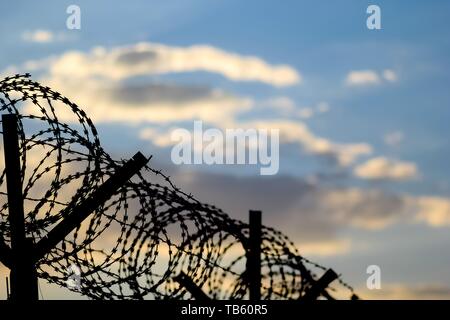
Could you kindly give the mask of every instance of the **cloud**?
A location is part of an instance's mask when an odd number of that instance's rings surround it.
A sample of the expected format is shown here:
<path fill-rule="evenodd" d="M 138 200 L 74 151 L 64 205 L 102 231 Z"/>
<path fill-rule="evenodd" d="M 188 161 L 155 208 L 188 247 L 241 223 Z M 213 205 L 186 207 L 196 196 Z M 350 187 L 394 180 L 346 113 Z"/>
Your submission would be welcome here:
<path fill-rule="evenodd" d="M 351 86 L 370 85 L 379 84 L 380 82 L 380 78 L 378 74 L 374 71 L 370 70 L 362 70 L 360 71 L 352 71 L 348 74 L 346 79 L 346 83 Z"/>
<path fill-rule="evenodd" d="M 237 97 L 217 89 L 183 85 L 156 83 L 132 84 L 125 84 L 105 83 L 96 79 L 91 79 L 81 82 L 77 79 L 64 81 L 58 78 L 48 78 L 45 83 L 63 93 L 83 108 L 95 123 L 111 123 L 118 122 L 134 124 L 144 123 L 163 124 L 176 123 L 182 121 L 187 121 L 199 118 L 211 123 L 226 123 L 232 121 L 237 113 L 250 110 L 254 104 L 251 98 Z M 74 120 L 71 110 L 67 109 L 64 114 L 61 110 L 60 119 L 69 122 Z M 36 108 L 32 104 L 27 108 Z"/>
<path fill-rule="evenodd" d="M 327 113 L 330 109 L 329 104 L 325 102 L 321 102 L 316 105 L 317 106 L 311 107 L 304 107 L 297 111 L 296 114 L 299 118 L 304 119 L 308 119 L 320 114 Z"/>
<path fill-rule="evenodd" d="M 395 147 L 399 145 L 403 142 L 404 138 L 404 136 L 403 132 L 399 131 L 395 131 L 389 133 L 384 136 L 384 141 L 388 146 Z"/>
<path fill-rule="evenodd" d="M 349 254 L 352 248 L 350 239 L 338 239 L 336 240 L 332 240 L 320 242 L 321 241 L 309 242 L 301 242 L 294 245 L 298 248 L 302 255 L 310 257 L 326 257 Z"/>
<path fill-rule="evenodd" d="M 187 190 L 200 200 L 206 203 L 212 203 L 235 218 L 247 221 L 249 209 L 259 209 L 263 211 L 263 224 L 277 228 L 292 237 L 295 242 L 309 245 L 334 241 L 335 237 L 334 231 L 336 226 L 323 219 L 321 215 L 311 215 L 307 212 L 302 212 L 299 206 L 310 193 L 314 193 L 315 187 L 302 179 L 285 176 L 235 176 L 196 171 L 186 171 L 171 167 L 166 169 L 176 184 L 184 190 Z"/>
<path fill-rule="evenodd" d="M 368 160 L 368 161 L 354 168 L 354 173 L 357 177 L 365 179 L 374 180 L 392 180 L 396 181 L 409 180 L 418 177 L 418 170 L 415 164 L 411 162 L 402 162 L 385 158 L 386 157 L 377 157 Z"/>
<path fill-rule="evenodd" d="M 178 47 L 152 43 L 139 43 L 131 46 L 108 49 L 101 47 L 94 48 L 91 52 L 70 51 L 54 59 L 51 68 L 51 72 L 53 76 L 72 78 L 101 77 L 108 79 L 119 80 L 141 75 L 152 75 L 201 71 L 219 74 L 233 81 L 251 81 L 260 82 L 278 87 L 290 86 L 300 83 L 302 77 L 295 69 L 287 65 L 271 65 L 260 58 L 253 56 L 244 56 L 229 52 L 207 45 L 199 45 L 187 47 Z"/>
<path fill-rule="evenodd" d="M 48 30 L 38 29 L 37 30 L 31 31 L 26 31 L 22 33 L 22 40 L 27 42 L 38 43 L 49 43 L 57 41 L 63 41 L 67 39 L 66 35 L 62 33 L 58 33 L 56 34 L 53 32 Z"/>
<path fill-rule="evenodd" d="M 348 144 L 336 143 L 324 138 L 317 136 L 311 132 L 305 124 L 293 121 L 280 119 L 282 120 L 260 121 L 256 121 L 248 122 L 246 125 L 253 128 L 280 129 L 280 137 L 282 142 L 289 143 L 296 143 L 306 150 L 308 152 L 315 155 L 325 156 L 334 160 L 341 166 L 348 166 L 354 162 L 359 156 L 370 154 L 372 150 L 371 146 L 365 143 L 350 143 Z"/>
<path fill-rule="evenodd" d="M 174 145 L 174 141 L 172 139 L 170 134 L 168 134 L 168 131 L 161 132 L 161 131 L 155 128 L 151 127 L 149 127 L 142 129 L 139 133 L 140 140 L 141 139 L 151 141 L 151 142 L 160 147 L 166 147 Z M 170 131 L 176 130 L 178 128 L 171 128 Z"/>
<path fill-rule="evenodd" d="M 263 106 L 267 106 L 274 109 L 279 111 L 284 114 L 290 114 L 295 111 L 296 107 L 296 105 L 294 101 L 290 98 L 285 96 L 276 96 L 278 97 L 273 97 L 261 102 L 262 107 Z"/>
<path fill-rule="evenodd" d="M 407 201 L 402 197 L 397 195 L 389 194 L 377 189 L 371 189 L 367 190 L 358 188 L 321 188 L 314 193 L 309 195 L 304 204 L 299 204 L 302 210 L 308 210 L 309 214 L 320 213 L 321 216 L 329 218 L 329 223 L 336 226 L 349 226 L 360 229 L 376 230 L 384 228 L 399 220 L 407 215 Z"/>
<path fill-rule="evenodd" d="M 397 74 L 393 70 L 389 69 L 384 70 L 381 74 L 376 71 L 367 69 L 369 70 L 359 70 L 351 71 L 347 74 L 346 79 L 346 84 L 350 86 L 363 86 L 376 85 L 380 84 L 384 80 L 390 82 L 397 82 L 398 78 Z"/>
<path fill-rule="evenodd" d="M 435 227 L 439 227 L 450 226 L 450 202 L 447 198 L 437 197 L 432 197 L 428 196 L 428 197 L 411 198 L 410 201 L 413 202 L 418 209 L 416 216 L 416 220 L 427 223 L 427 224 Z"/>
<path fill-rule="evenodd" d="M 316 111 L 320 113 L 325 113 L 329 111 L 330 109 L 329 105 L 327 104 L 329 103 L 324 102 L 320 102 L 316 107 Z"/>
<path fill-rule="evenodd" d="M 276 86 L 292 84 L 300 79 L 295 70 L 278 66 L 271 66 L 257 58 L 240 56 L 207 46 L 173 47 L 148 43 L 140 43 L 132 46 L 107 49 L 98 47 L 87 53 L 72 51 L 53 57 L 35 61 L 28 61 L 21 67 L 43 72 L 41 79 L 47 85 L 62 93 L 82 107 L 96 123 L 122 122 L 132 124 L 149 123 L 166 127 L 145 129 L 140 134 L 141 138 L 151 140 L 160 146 L 169 144 L 167 137 L 170 133 L 167 126 L 179 126 L 180 122 L 201 119 L 206 123 L 221 128 L 247 128 L 280 129 L 282 142 L 287 143 L 295 143 L 308 153 L 331 159 L 341 166 L 350 166 L 359 156 L 371 154 L 372 148 L 366 143 L 336 143 L 328 139 L 317 136 L 301 121 L 286 120 L 256 121 L 241 122 L 237 120 L 239 114 L 250 111 L 256 105 L 253 99 L 246 97 L 239 97 L 218 89 L 180 84 L 156 82 L 141 78 L 139 82 L 124 81 L 134 76 L 199 70 L 216 72 L 233 79 L 262 81 Z M 283 112 L 283 116 L 300 119 L 327 112 L 330 108 L 326 102 L 320 102 L 315 107 L 296 108 L 295 103 L 287 97 L 278 97 L 266 103 Z M 69 109 L 60 115 L 60 119 L 69 122 L 74 119 Z"/>
<path fill-rule="evenodd" d="M 446 300 L 450 299 L 450 287 L 446 285 L 437 283 L 421 284 L 413 284 L 391 283 L 386 284 L 382 283 L 381 289 L 377 290 L 369 290 L 365 287 L 356 289 L 356 291 L 363 299 L 376 300 L 380 299 L 383 300 Z"/>
<path fill-rule="evenodd" d="M 290 144 L 296 144 L 303 150 L 310 154 L 327 158 L 332 160 L 342 167 L 347 167 L 357 160 L 361 156 L 372 153 L 372 149 L 370 145 L 364 143 L 346 144 L 335 143 L 331 141 L 313 134 L 305 124 L 301 122 L 280 119 L 280 120 L 253 121 L 239 122 L 235 121 L 227 122 L 217 122 L 216 125 L 223 130 L 227 128 L 258 129 L 270 130 L 275 129 L 280 129 L 280 139 L 281 143 Z M 174 146 L 177 142 L 170 139 L 172 129 L 160 130 L 151 129 L 143 129 L 140 134 L 141 138 L 151 141 L 161 147 Z"/>
<path fill-rule="evenodd" d="M 344 227 L 349 226 L 360 229 L 376 230 L 383 229 L 391 225 L 402 223 L 423 223 L 431 227 L 446 227 L 450 226 L 450 199 L 445 197 L 415 196 L 405 195 L 386 192 L 378 189 L 346 188 L 319 187 L 302 196 L 302 201 L 298 203 L 297 211 L 308 216 L 316 215 L 316 218 L 321 219 L 326 218 L 331 225 Z"/>
<path fill-rule="evenodd" d="M 231 79 L 246 81 L 251 79 L 279 86 L 291 84 L 300 79 L 295 70 L 278 66 L 272 66 L 258 58 L 241 56 L 208 46 L 173 47 L 150 43 L 139 43 L 135 45 L 108 49 L 100 47 L 95 48 L 89 52 L 70 51 L 54 57 L 33 61 L 27 61 L 22 68 L 37 71 L 43 71 L 42 79 L 45 84 L 61 92 L 82 107 L 96 123 L 108 123 L 119 122 L 132 124 L 151 123 L 153 127 L 149 126 L 140 133 L 140 137 L 152 141 L 161 146 L 168 146 L 169 127 L 179 126 L 183 122 L 201 119 L 207 124 L 222 128 L 244 128 L 281 129 L 281 143 L 294 143 L 310 154 L 330 159 L 342 167 L 350 167 L 359 157 L 372 154 L 372 147 L 366 143 L 338 143 L 314 134 L 301 120 L 329 111 L 327 102 L 320 102 L 316 106 L 298 108 L 290 98 L 282 96 L 264 102 L 279 111 L 282 116 L 297 119 L 293 120 L 278 119 L 265 121 L 251 120 L 245 122 L 237 120 L 239 115 L 254 108 L 256 101 L 247 97 L 240 97 L 214 88 L 162 82 L 142 78 L 137 81 L 124 81 L 135 76 L 176 72 L 199 71 L 217 72 Z M 60 119 L 69 123 L 73 117 L 69 109 L 60 115 Z M 156 129 L 155 125 L 164 127 Z"/>
<path fill-rule="evenodd" d="M 54 35 L 51 31 L 38 29 L 40 30 L 30 31 L 25 31 L 22 35 L 22 39 L 28 42 L 47 43 L 52 42 L 54 39 Z"/>
<path fill-rule="evenodd" d="M 397 75 L 393 70 L 387 69 L 383 71 L 383 78 L 388 81 L 391 82 L 396 82 L 398 80 L 398 76 Z"/>
<path fill-rule="evenodd" d="M 284 65 L 271 65 L 257 57 L 242 56 L 209 46 L 201 45 L 186 47 L 174 47 L 150 43 L 140 43 L 135 45 L 108 49 L 97 47 L 88 52 L 72 51 L 44 59 L 27 61 L 21 67 L 11 66 L 6 71 L 14 73 L 28 71 L 40 74 L 43 82 L 77 102 L 92 118 L 95 122 L 119 122 L 137 123 L 141 122 L 164 123 L 184 121 L 200 118 L 209 123 L 231 123 L 238 113 L 248 111 L 253 105 L 252 99 L 245 97 L 238 97 L 218 89 L 180 84 L 158 82 L 142 79 L 137 83 L 124 81 L 133 77 L 183 72 L 202 71 L 220 74 L 234 81 L 257 81 L 276 86 L 288 86 L 300 82 L 301 76 L 291 67 Z M 68 121 L 69 115 L 63 119 Z"/>
<path fill-rule="evenodd" d="M 302 119 L 308 119 L 314 116 L 328 112 L 330 108 L 327 102 L 319 102 L 317 105 L 309 107 L 298 107 L 294 101 L 288 97 L 284 96 L 276 96 L 278 97 L 273 97 L 260 102 L 259 104 L 263 107 L 268 107 L 273 109 L 283 116 L 290 117 L 294 117 Z"/>
<path fill-rule="evenodd" d="M 312 117 L 314 114 L 314 110 L 312 108 L 306 107 L 300 109 L 297 114 L 300 118 L 304 119 L 308 119 Z"/>
<path fill-rule="evenodd" d="M 313 251 L 313 247 L 319 251 L 318 255 L 344 254 L 353 247 L 350 239 L 340 238 L 340 231 L 350 228 L 375 231 L 384 229 L 390 226 L 401 224 L 406 225 L 419 224 L 434 228 L 450 227 L 450 199 L 445 197 L 413 196 L 389 192 L 374 188 L 368 189 L 353 187 L 339 187 L 329 186 L 319 182 L 315 184 L 309 183 L 304 179 L 285 176 L 244 176 L 238 177 L 222 174 L 194 171 L 189 172 L 168 168 L 166 170 L 176 184 L 184 190 L 188 190 L 201 201 L 214 204 L 235 218 L 247 220 L 248 210 L 253 209 L 262 210 L 264 223 L 283 231 L 305 250 Z"/>

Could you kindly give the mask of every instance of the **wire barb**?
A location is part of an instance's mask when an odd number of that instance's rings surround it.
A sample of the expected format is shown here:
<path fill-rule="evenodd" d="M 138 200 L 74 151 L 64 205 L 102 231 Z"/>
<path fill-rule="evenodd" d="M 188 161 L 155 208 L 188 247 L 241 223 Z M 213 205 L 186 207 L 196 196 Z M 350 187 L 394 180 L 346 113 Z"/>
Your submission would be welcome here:
<path fill-rule="evenodd" d="M 65 233 L 65 238 L 43 254 L 37 262 L 38 277 L 95 299 L 193 299 L 192 293 L 177 281 L 176 276 L 182 274 L 210 299 L 249 299 L 249 286 L 245 270 L 250 230 L 248 223 L 233 219 L 218 208 L 201 202 L 179 189 L 161 171 L 145 165 L 140 172 L 113 191 L 103 204 L 96 206 L 80 226 Z M 20 160 L 25 216 L 25 234 L 37 243 L 46 238 L 60 221 L 67 217 L 85 200 L 96 196 L 95 192 L 126 163 L 114 160 L 102 147 L 95 127 L 84 111 L 60 93 L 31 80 L 28 74 L 11 76 L 0 81 L 0 109 L 3 114 L 16 114 L 19 122 L 18 129 Z M 299 299 L 310 289 L 327 269 L 301 256 L 292 242 L 281 232 L 263 225 L 260 230 L 261 248 L 261 282 L 260 299 Z M 0 175 L 0 233 L 5 241 L 0 239 L 0 259 L 8 260 L 8 248 L 11 244 L 4 168 Z M 79 270 L 79 286 L 67 286 L 68 270 Z M 339 277 L 333 284 L 353 294 L 353 289 Z"/>

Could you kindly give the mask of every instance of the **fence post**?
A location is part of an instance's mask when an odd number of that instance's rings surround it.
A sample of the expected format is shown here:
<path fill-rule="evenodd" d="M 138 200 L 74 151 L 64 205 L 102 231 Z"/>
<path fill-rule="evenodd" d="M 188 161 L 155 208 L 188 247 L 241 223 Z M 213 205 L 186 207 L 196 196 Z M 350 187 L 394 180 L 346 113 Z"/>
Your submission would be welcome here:
<path fill-rule="evenodd" d="M 23 197 L 22 184 L 18 130 L 18 116 L 15 114 L 4 114 L 2 119 L 4 150 L 8 205 L 10 229 L 11 241 L 11 270 L 10 274 L 11 288 L 11 300 L 31 301 L 38 300 L 37 279 L 33 261 L 31 258 L 32 240 L 26 238 L 24 218 Z"/>
<path fill-rule="evenodd" d="M 249 298 L 253 301 L 257 301 L 261 299 L 261 253 L 262 231 L 261 232 L 262 224 L 262 215 L 261 211 L 257 211 L 249 210 L 249 246 L 247 256 L 247 262 L 246 271 L 248 279 L 249 285 Z"/>
<path fill-rule="evenodd" d="M 25 221 L 23 202 L 23 189 L 20 162 L 18 127 L 18 116 L 14 114 L 3 114 L 2 118 L 5 164 L 10 231 L 11 249 L 6 245 L 0 235 L 0 259 L 10 270 L 10 299 L 16 301 L 38 301 L 38 280 L 36 268 L 36 263 L 47 253 L 85 220 L 90 214 L 111 197 L 113 193 L 123 185 L 150 160 L 143 156 L 140 152 L 136 153 L 132 159 L 128 161 L 86 199 L 79 205 L 69 208 L 70 213 L 35 245 L 32 238 L 26 238 Z"/>
<path fill-rule="evenodd" d="M 10 300 L 10 295 L 9 282 L 9 278 L 7 277 L 5 278 L 6 286 L 6 294 L 7 300 Z"/>
<path fill-rule="evenodd" d="M 206 301 L 211 300 L 208 296 L 208 295 L 203 292 L 200 287 L 197 286 L 191 278 L 183 272 L 179 272 L 181 273 L 173 279 L 176 281 L 186 289 L 196 300 L 201 301 Z"/>
<path fill-rule="evenodd" d="M 329 284 L 338 278 L 338 276 L 332 269 L 328 269 L 322 276 L 321 278 L 314 282 L 312 286 L 305 294 L 301 299 L 302 300 L 309 301 L 316 300 L 320 295 L 324 293 Z"/>

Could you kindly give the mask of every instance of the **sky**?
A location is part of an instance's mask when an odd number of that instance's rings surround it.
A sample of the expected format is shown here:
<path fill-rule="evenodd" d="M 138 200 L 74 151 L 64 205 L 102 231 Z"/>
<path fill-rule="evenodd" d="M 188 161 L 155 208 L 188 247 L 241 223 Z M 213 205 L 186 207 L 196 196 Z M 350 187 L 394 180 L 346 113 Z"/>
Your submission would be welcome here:
<path fill-rule="evenodd" d="M 286 233 L 296 244 L 304 256 L 333 268 L 365 298 L 450 298 L 450 181 L 449 157 L 450 77 L 450 2 L 441 0 L 419 1 L 382 0 L 308 1 L 219 1 L 185 0 L 181 1 L 130 1 L 112 4 L 108 1 L 17 1 L 0 3 L 0 10 L 5 13 L 0 21 L 0 76 L 30 72 L 34 79 L 59 91 L 81 106 L 94 121 L 105 149 L 117 158 L 127 158 L 137 150 L 153 156 L 152 165 L 168 172 L 176 184 L 199 199 L 222 208 L 234 218 L 247 219 L 248 209 L 263 210 L 263 222 Z M 201 120 L 208 128 L 263 128 L 280 130 L 280 165 L 277 175 L 261 176 L 256 165 L 176 165 L 172 163 L 170 133 L 175 128 L 193 129 L 194 120 Z M 367 8 L 372 3 L 381 8 L 381 30 L 369 30 L 366 25 Z M 66 27 L 67 7 L 74 4 L 81 8 L 81 30 L 70 30 Z M 370 264 L 381 268 L 381 289 L 369 290 L 366 284 Z M 44 294 L 49 298 L 71 297 L 66 291 L 48 289 Z"/>

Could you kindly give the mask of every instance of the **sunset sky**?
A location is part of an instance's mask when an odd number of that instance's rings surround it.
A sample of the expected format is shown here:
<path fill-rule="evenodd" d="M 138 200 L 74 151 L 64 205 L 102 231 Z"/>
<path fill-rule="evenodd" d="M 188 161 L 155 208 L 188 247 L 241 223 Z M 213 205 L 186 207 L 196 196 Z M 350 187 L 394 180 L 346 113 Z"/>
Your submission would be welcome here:
<path fill-rule="evenodd" d="M 450 90 L 450 1 L 355 0 L 335 1 L 214 1 L 194 0 L 172 1 L 129 1 L 113 4 L 109 1 L 78 1 L 1 2 L 0 37 L 0 76 L 30 72 L 34 79 L 57 90 L 81 106 L 94 121 L 105 149 L 116 158 L 128 158 L 137 150 L 153 157 L 150 165 L 166 172 L 179 187 L 203 201 L 216 205 L 235 218 L 247 219 L 249 209 L 262 209 L 264 223 L 284 232 L 295 242 L 303 255 L 334 269 L 365 298 L 450 298 L 450 142 Z M 176 128 L 192 129 L 195 120 L 203 120 L 204 126 L 221 129 L 261 127 L 280 130 L 280 169 L 277 175 L 260 176 L 258 165 L 173 165 L 170 156 L 172 145 L 169 134 Z M 366 26 L 368 4 L 380 5 L 382 30 L 369 30 Z M 381 268 L 382 286 L 381 290 L 368 290 L 366 267 L 377 264 Z M 66 29 L 67 8 L 71 3 L 81 7 L 81 30 Z M 64 298 L 64 291 L 47 288 L 44 293 L 45 298 Z M 0 281 L 0 297 L 4 297 L 4 281 Z"/>

